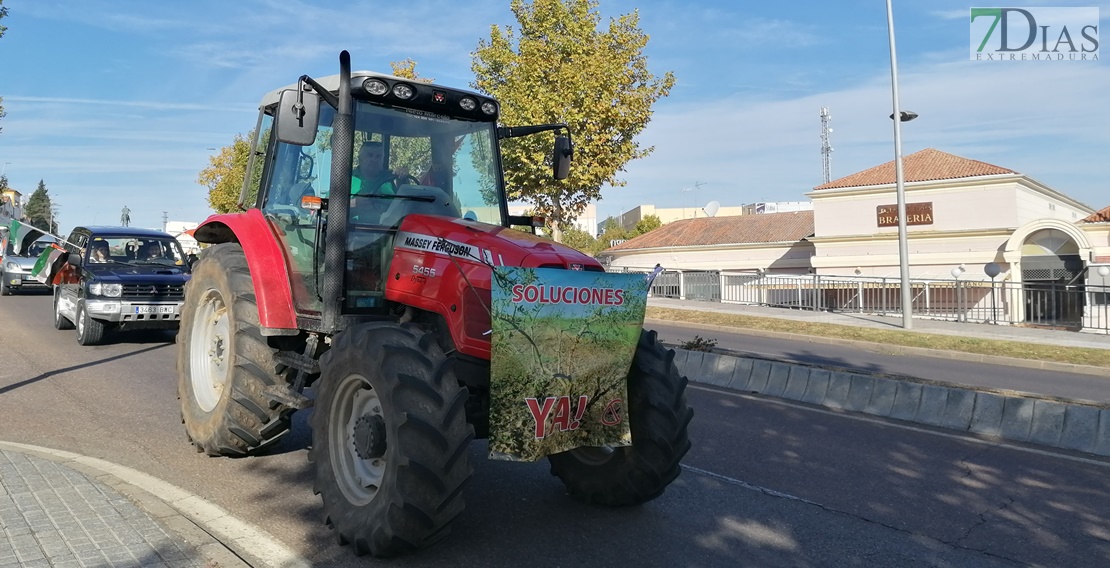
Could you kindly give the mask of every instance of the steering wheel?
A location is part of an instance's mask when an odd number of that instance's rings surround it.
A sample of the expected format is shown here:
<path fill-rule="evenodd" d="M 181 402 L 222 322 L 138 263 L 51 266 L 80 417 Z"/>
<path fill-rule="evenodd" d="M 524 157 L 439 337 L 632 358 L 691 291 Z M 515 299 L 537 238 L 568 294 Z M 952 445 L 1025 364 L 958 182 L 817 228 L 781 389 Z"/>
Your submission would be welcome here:
<path fill-rule="evenodd" d="M 402 185 L 423 185 L 415 177 L 409 174 L 401 174 L 394 178 L 395 185 L 398 187 Z"/>

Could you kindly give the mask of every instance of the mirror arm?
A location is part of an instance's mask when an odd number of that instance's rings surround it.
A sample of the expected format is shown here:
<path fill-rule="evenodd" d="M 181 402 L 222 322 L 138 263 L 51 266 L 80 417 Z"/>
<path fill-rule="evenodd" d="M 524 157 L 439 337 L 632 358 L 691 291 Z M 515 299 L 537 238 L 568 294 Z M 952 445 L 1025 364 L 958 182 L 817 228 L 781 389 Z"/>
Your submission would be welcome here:
<path fill-rule="evenodd" d="M 513 127 L 497 127 L 497 139 L 504 139 L 530 135 L 536 133 L 554 130 L 565 130 L 569 137 L 569 129 L 567 124 L 561 123 L 556 124 L 548 124 Z"/>
<path fill-rule="evenodd" d="M 302 104 L 303 85 L 307 84 L 327 103 L 338 111 L 339 102 L 338 97 L 326 89 L 315 80 L 307 75 L 302 75 L 299 80 L 302 85 L 298 93 L 298 104 Z"/>

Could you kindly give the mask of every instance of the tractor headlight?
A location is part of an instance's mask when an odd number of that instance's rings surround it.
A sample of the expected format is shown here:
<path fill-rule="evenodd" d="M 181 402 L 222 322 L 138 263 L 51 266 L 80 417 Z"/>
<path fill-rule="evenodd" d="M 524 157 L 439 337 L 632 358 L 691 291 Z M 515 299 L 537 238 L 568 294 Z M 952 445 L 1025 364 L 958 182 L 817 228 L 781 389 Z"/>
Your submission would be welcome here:
<path fill-rule="evenodd" d="M 385 94 L 390 90 L 388 86 L 384 81 L 377 79 L 371 78 L 363 81 L 363 89 L 369 94 L 376 96 L 381 96 Z"/>
<path fill-rule="evenodd" d="M 487 115 L 492 115 L 496 114 L 498 109 L 497 104 L 491 101 L 484 101 L 481 106 L 482 111 Z"/>
<path fill-rule="evenodd" d="M 460 107 L 464 110 L 469 112 L 474 111 L 477 107 L 477 103 L 474 98 L 468 97 L 463 97 L 459 102 Z"/>
<path fill-rule="evenodd" d="M 411 86 L 403 83 L 399 83 L 393 86 L 392 92 L 394 96 L 400 99 L 405 100 L 411 99 L 415 94 L 415 89 Z"/>
<path fill-rule="evenodd" d="M 108 283 L 94 282 L 89 284 L 88 290 L 91 295 L 110 297 L 121 297 L 122 285 L 118 283 Z"/>

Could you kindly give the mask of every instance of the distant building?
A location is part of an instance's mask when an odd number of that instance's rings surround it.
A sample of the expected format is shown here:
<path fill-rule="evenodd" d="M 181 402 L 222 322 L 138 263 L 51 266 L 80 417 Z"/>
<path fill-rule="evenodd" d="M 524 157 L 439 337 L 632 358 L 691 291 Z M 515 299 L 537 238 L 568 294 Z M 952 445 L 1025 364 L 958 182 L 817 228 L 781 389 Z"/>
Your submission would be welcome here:
<path fill-rule="evenodd" d="M 598 224 L 598 233 L 603 232 L 605 226 L 611 219 L 618 221 L 625 230 L 633 230 L 640 221 L 648 216 L 657 216 L 663 225 L 676 221 L 687 219 L 704 218 L 711 217 L 701 208 L 658 208 L 654 205 L 647 204 L 636 207 L 616 217 L 609 217 Z M 744 207 L 719 207 L 714 217 L 738 216 L 744 214 Z"/>
<path fill-rule="evenodd" d="M 804 211 L 809 211 L 813 210 L 813 203 L 810 201 L 794 201 L 792 202 L 761 202 L 744 205 L 743 208 L 744 214 L 761 214 Z"/>
<path fill-rule="evenodd" d="M 596 238 L 599 234 L 597 230 L 598 225 L 596 205 L 591 203 L 586 208 L 582 214 L 573 222 L 573 226 L 587 233 L 592 237 Z M 508 209 L 510 215 L 523 215 L 531 210 L 532 206 L 524 204 L 509 204 Z"/>
<path fill-rule="evenodd" d="M 23 208 L 22 193 L 8 186 L 0 195 L 0 223 L 7 225 L 14 219 L 23 219 Z"/>
<path fill-rule="evenodd" d="M 173 236 L 181 245 L 186 254 L 198 254 L 200 250 L 199 243 L 193 236 L 193 232 L 199 224 L 195 222 L 173 221 L 166 222 L 165 232 Z"/>

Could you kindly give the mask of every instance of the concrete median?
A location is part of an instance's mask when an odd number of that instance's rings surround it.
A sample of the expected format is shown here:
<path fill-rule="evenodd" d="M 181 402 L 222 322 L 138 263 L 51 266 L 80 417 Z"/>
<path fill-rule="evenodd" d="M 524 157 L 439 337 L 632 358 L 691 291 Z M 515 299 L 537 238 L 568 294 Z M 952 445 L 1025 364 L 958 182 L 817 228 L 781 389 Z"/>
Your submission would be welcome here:
<path fill-rule="evenodd" d="M 676 349 L 675 362 L 680 372 L 693 382 L 791 400 L 830 408 L 863 413 L 1012 441 L 1085 452 L 1110 457 L 1110 406 L 1087 401 L 1063 400 L 1017 392 L 976 388 L 908 377 L 866 374 L 839 369 L 822 368 L 775 360 L 727 354 Z"/>

